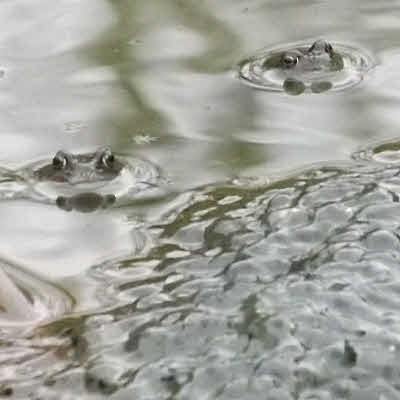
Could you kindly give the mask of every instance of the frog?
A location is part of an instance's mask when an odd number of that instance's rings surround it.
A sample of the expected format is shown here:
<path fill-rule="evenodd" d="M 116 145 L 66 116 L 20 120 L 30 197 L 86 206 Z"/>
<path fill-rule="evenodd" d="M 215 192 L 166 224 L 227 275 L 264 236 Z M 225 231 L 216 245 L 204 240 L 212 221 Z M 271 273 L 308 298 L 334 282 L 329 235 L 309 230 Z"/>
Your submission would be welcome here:
<path fill-rule="evenodd" d="M 86 212 L 107 208 L 123 198 L 130 200 L 134 197 L 144 197 L 148 194 L 154 195 L 161 194 L 164 180 L 158 167 L 149 161 L 115 153 L 108 147 L 103 147 L 90 152 L 73 153 L 62 150 L 57 151 L 51 159 L 32 163 L 21 170 L 20 175 L 27 186 L 19 193 L 19 197 L 30 198 L 37 201 L 55 204 L 61 209 L 68 211 L 72 210 Z"/>
<path fill-rule="evenodd" d="M 346 89 L 358 84 L 363 80 L 365 73 L 376 65 L 375 59 L 365 51 L 348 45 L 335 42 L 333 44 L 321 38 L 310 42 L 300 42 L 258 51 L 255 55 L 245 59 L 239 63 L 239 79 L 244 83 L 261 90 L 276 92 L 285 92 L 292 95 L 298 95 L 305 92 L 317 94 L 331 90 L 338 91 Z"/>
<path fill-rule="evenodd" d="M 283 88 L 287 93 L 297 95 L 302 93 L 308 88 L 315 93 L 321 93 L 332 88 L 333 85 L 330 79 L 338 72 L 344 69 L 344 62 L 342 57 L 339 53 L 335 51 L 332 45 L 324 39 L 318 39 L 309 48 L 300 47 L 277 53 L 264 61 L 263 68 L 267 71 L 273 69 L 279 71 L 282 77 L 283 83 Z"/>
<path fill-rule="evenodd" d="M 117 159 L 109 148 L 102 148 L 90 153 L 75 154 L 69 153 L 63 150 L 57 152 L 50 163 L 48 163 L 34 171 L 34 176 L 41 181 L 66 182 L 73 185 L 77 184 L 104 181 L 110 181 L 116 178 L 120 173 L 124 167 L 124 163 Z"/>

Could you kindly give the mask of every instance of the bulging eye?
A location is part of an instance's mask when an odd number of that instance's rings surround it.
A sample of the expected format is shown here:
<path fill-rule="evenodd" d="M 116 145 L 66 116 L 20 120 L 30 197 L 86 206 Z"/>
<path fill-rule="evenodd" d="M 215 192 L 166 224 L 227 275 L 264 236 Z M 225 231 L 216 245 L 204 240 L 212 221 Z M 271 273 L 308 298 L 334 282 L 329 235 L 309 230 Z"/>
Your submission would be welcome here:
<path fill-rule="evenodd" d="M 100 155 L 99 160 L 97 166 L 99 168 L 112 168 L 115 160 L 115 157 L 111 150 L 107 149 L 108 150 L 104 150 Z"/>
<path fill-rule="evenodd" d="M 298 62 L 298 57 L 294 55 L 289 54 L 285 54 L 284 56 L 283 54 L 282 60 L 284 67 L 289 68 L 295 66 Z"/>
<path fill-rule="evenodd" d="M 54 157 L 52 161 L 52 164 L 55 169 L 62 169 L 66 168 L 69 162 L 67 155 L 63 152 L 58 152 Z"/>

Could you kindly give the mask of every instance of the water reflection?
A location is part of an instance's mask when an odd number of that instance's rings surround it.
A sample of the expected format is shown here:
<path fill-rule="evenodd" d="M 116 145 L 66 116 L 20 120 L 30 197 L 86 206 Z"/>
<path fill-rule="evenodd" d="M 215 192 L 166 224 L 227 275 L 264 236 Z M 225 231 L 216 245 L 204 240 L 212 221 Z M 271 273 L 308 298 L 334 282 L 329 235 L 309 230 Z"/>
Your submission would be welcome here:
<path fill-rule="evenodd" d="M 107 41 L 113 40 L 118 53 L 112 57 L 113 68 L 130 99 L 132 106 L 131 119 L 127 123 L 138 131 L 151 134 L 161 138 L 158 146 L 152 146 L 151 153 L 170 170 L 180 187 L 189 182 L 193 183 L 193 174 L 183 173 L 188 161 L 194 166 L 192 170 L 198 183 L 213 180 L 218 175 L 222 177 L 232 165 L 223 166 L 222 171 L 217 168 L 204 168 L 204 158 L 208 158 L 208 153 L 213 151 L 213 143 L 220 141 L 225 132 L 233 132 L 248 128 L 256 106 L 241 88 L 232 84 L 230 73 L 232 64 L 229 60 L 234 60 L 241 42 L 231 28 L 216 17 L 206 6 L 193 3 L 186 4 L 176 1 L 167 1 L 161 7 L 167 15 L 165 23 L 157 24 L 152 16 L 160 14 L 160 3 L 151 3 L 141 4 L 129 2 L 119 2 L 116 8 L 119 18 L 119 24 L 105 34 Z M 103 63 L 107 54 L 103 51 L 95 58 Z M 119 118 L 118 123 L 122 132 L 126 131 Z M 189 140 L 176 140 L 177 135 Z M 174 157 L 178 152 L 181 158 Z M 191 154 L 187 159 L 184 154 Z M 231 119 L 236 114 L 237 118 Z"/>
<path fill-rule="evenodd" d="M 56 206 L 30 202 L 25 200 L 13 200 L 0 202 L 0 217 L 2 221 L 0 228 L 0 233 L 3 239 L 0 245 L 0 253 L 26 265 L 32 270 L 53 278 L 60 278 L 66 276 L 77 275 L 98 262 L 124 254 L 130 254 L 140 251 L 145 241 L 146 234 L 137 234 L 140 240 L 136 240 L 136 227 L 140 222 L 126 221 L 126 217 L 118 212 L 108 214 L 104 212 L 94 213 L 66 213 L 61 211 Z"/>
<path fill-rule="evenodd" d="M 397 0 L 380 6 L 370 1 L 323 3 L 312 1 L 177 1 L 80 1 L 35 3 L 20 0 L 2 2 L 0 17 L 4 32 L 0 41 L 1 66 L 7 73 L 0 81 L 1 163 L 4 167 L 5 198 L 0 204 L 1 253 L 53 279 L 77 300 L 73 313 L 20 339 L 1 331 L 0 356 L 7 368 L 0 370 L 1 392 L 23 398 L 93 397 L 113 394 L 113 398 L 261 398 L 298 398 L 395 397 L 398 353 L 397 283 L 398 245 L 397 170 L 341 166 L 315 170 L 255 189 L 231 185 L 194 188 L 239 174 L 267 178 L 272 170 L 284 170 L 315 161 L 347 158 L 354 148 L 368 141 L 393 136 L 398 132 L 397 52 L 398 48 Z M 168 208 L 167 199 L 155 210 L 144 200 L 143 212 L 137 204 L 101 209 L 91 213 L 64 212 L 51 204 L 34 203 L 25 198 L 15 170 L 44 154 L 53 154 L 61 148 L 78 149 L 106 144 L 131 156 L 149 160 L 170 173 L 177 192 L 192 188 L 170 205 L 172 211 L 159 221 L 159 211 Z M 261 47 L 323 35 L 347 43 L 353 42 L 377 55 L 382 63 L 363 87 L 330 96 L 272 96 L 242 87 L 233 76 L 233 68 L 242 57 Z M 69 209 L 89 197 L 83 208 L 89 210 L 113 191 L 88 195 L 62 194 Z M 138 145 L 137 136 L 160 138 Z M 6 201 L 14 189 L 22 196 Z M 352 358 L 350 346 L 358 356 Z"/>
<path fill-rule="evenodd" d="M 49 280 L 43 275 L 37 272 L 33 272 L 30 265 L 24 267 L 20 262 L 16 263 L 9 259 L 2 257 L 0 264 L 0 274 L 1 278 L 0 285 L 0 324 L 3 334 L 10 329 L 13 335 L 16 327 L 21 335 L 24 328 L 30 330 L 31 326 L 35 326 L 45 321 L 52 320 L 72 311 L 75 301 L 73 297 L 69 293 L 56 283 Z"/>
<path fill-rule="evenodd" d="M 346 157 L 356 144 L 359 127 L 352 127 L 353 119 L 346 115 L 349 108 L 340 106 L 345 99 L 299 102 L 248 93 L 236 85 L 229 72 L 241 56 L 252 49 L 275 43 L 299 38 L 290 38 L 283 28 L 273 23 L 274 11 L 270 16 L 266 10 L 258 16 L 256 4 L 249 8 L 230 3 L 216 6 L 205 3 L 201 6 L 170 1 L 162 5 L 166 14 L 165 23 L 154 25 L 152 16 L 160 12 L 159 5 L 151 2 L 144 5 L 114 3 L 121 22 L 105 35 L 117 48 L 117 55 L 113 57 L 113 69 L 131 97 L 132 107 L 132 124 L 141 132 L 155 135 L 161 138 L 160 142 L 141 150 L 150 152 L 160 164 L 168 166 L 180 188 L 192 185 L 194 175 L 198 184 L 230 176 L 232 171 L 251 174 L 255 171 L 279 169 L 282 163 L 290 168 L 309 162 Z M 258 161 L 254 171 L 241 162 L 232 162 L 250 137 L 261 137 L 255 157 Z M 303 5 L 289 3 L 280 7 L 288 22 L 295 18 L 294 11 L 304 16 L 307 11 Z M 234 153 L 224 152 L 224 157 L 214 158 L 215 147 L 223 147 L 224 141 L 230 141 L 235 148 Z M 335 35 L 347 42 L 364 42 L 356 32 L 351 30 L 345 39 L 343 33 Z M 322 33 L 303 26 L 302 36 L 316 36 Z M 103 53 L 95 59 L 103 58 L 102 63 L 109 62 L 111 57 Z M 351 93 L 349 103 L 357 103 L 357 93 Z M 259 28 L 259 37 L 255 40 L 252 24 Z M 373 42 L 364 40 L 365 47 L 373 51 Z M 312 87 L 316 93 L 326 90 L 327 86 Z M 342 120 L 340 128 L 328 121 L 336 119 Z M 133 16 L 134 22 L 125 23 L 127 14 Z M 291 143 L 294 139 L 298 143 L 294 155 Z M 304 119 L 304 108 L 314 114 Z M 346 27 L 349 20 L 344 17 L 340 26 Z M 223 9 L 226 15 L 222 24 L 220 20 Z M 188 44 L 182 47 L 174 45 L 183 41 Z M 181 157 L 174 157 L 175 151 L 180 151 Z M 327 15 L 323 14 L 320 20 L 326 22 Z M 122 131 L 128 131 L 118 121 Z M 187 140 L 176 140 L 177 135 Z M 222 42 L 227 50 L 221 50 Z M 302 130 L 301 135 L 292 132 Z M 175 10 L 184 11 L 182 16 Z M 361 98 L 367 93 L 360 93 Z M 122 38 L 117 46 L 118 38 Z"/>
<path fill-rule="evenodd" d="M 49 151 L 86 145 L 110 144 L 114 147 L 146 157 L 170 170 L 179 189 L 230 177 L 233 168 L 237 174 L 254 172 L 243 163 L 231 161 L 246 143 L 257 137 L 257 170 L 269 171 L 279 169 L 282 164 L 290 168 L 314 161 L 343 158 L 366 137 L 352 115 L 364 115 L 369 118 L 368 135 L 375 138 L 390 134 L 388 119 L 384 120 L 370 108 L 381 92 L 378 86 L 338 98 L 301 101 L 252 93 L 236 83 L 232 71 L 238 60 L 255 49 L 277 43 L 297 41 L 305 37 L 315 37 L 323 34 L 345 42 L 355 42 L 379 55 L 390 39 L 395 40 L 395 32 L 389 30 L 384 44 L 374 30 L 365 29 L 364 23 L 354 24 L 353 9 L 336 10 L 335 24 L 331 19 L 332 9 L 323 9 L 313 3 L 282 3 L 277 9 L 270 4 L 257 2 L 247 5 L 225 0 L 219 4 L 171 1 L 160 3 L 152 1 L 142 4 L 122 1 L 97 4 L 87 3 L 78 20 L 64 17 L 62 26 L 49 23 L 48 28 L 59 44 L 46 45 L 48 38 L 35 47 L 32 40 L 26 41 L 25 55 L 36 58 L 29 63 L 15 57 L 24 42 L 26 32 L 21 32 L 7 23 L 14 36 L 2 42 L 15 58 L 10 58 L 10 76 L 3 82 L 4 104 L 7 111 L 1 118 L 6 141 L 2 157 L 8 162 L 22 162 Z M 222 147 L 227 139 L 236 149 L 215 160 L 215 146 Z M 155 143 L 137 145 L 133 140 L 138 134 L 161 138 Z M 90 13 L 103 22 L 93 27 L 84 17 Z M 310 14 L 317 13 L 314 24 L 304 24 Z M 288 32 L 285 26 L 298 26 L 296 33 Z M 285 24 L 274 24 L 278 14 Z M 366 18 L 372 14 L 363 2 Z M 76 12 L 75 5 L 68 7 L 71 16 Z M 29 14 L 30 7 L 23 2 L 21 6 Z M 293 139 L 297 142 L 295 154 L 291 145 Z M 305 119 L 304 108 L 312 114 Z M 15 140 L 23 145 L 16 149 Z M 46 115 L 47 119 L 40 119 L 37 115 Z M 28 33 L 35 29 L 28 24 Z M 159 17 L 161 11 L 164 16 L 160 23 Z M 42 140 L 32 142 L 33 136 Z M 376 15 L 387 12 L 381 9 Z"/>

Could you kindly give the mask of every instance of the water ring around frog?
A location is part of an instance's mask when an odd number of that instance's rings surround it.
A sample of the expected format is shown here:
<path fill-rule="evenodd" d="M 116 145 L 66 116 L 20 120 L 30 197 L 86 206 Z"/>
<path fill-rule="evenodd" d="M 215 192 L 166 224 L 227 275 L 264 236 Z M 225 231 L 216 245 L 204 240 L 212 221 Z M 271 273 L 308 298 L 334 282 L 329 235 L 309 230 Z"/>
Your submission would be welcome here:
<path fill-rule="evenodd" d="M 238 76 L 241 82 L 257 89 L 274 92 L 285 92 L 296 95 L 304 92 L 321 93 L 327 91 L 341 91 L 358 85 L 364 78 L 365 74 L 369 71 L 376 65 L 376 61 L 369 53 L 362 49 L 345 44 L 335 42 L 331 42 L 335 54 L 340 56 L 343 64 L 338 68 L 329 70 L 297 72 L 292 77 L 290 71 L 284 68 L 280 64 L 281 59 L 284 54 L 290 52 L 300 52 L 306 55 L 313 43 L 311 40 L 306 42 L 300 42 L 264 49 L 249 57 L 241 61 L 238 66 Z"/>

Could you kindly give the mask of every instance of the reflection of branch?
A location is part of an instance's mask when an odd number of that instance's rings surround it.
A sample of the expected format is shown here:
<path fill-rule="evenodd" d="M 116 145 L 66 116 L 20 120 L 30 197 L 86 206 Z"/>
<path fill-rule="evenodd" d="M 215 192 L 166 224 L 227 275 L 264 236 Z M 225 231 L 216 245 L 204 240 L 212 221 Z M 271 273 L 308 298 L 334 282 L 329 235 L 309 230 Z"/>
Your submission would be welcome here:
<path fill-rule="evenodd" d="M 41 317 L 46 318 L 64 313 L 72 308 L 75 302 L 71 295 L 61 288 L 50 282 L 44 277 L 32 272 L 30 268 L 20 263 L 15 262 L 8 258 L 1 256 L 0 261 L 0 298 L 1 306 L 5 308 L 11 320 L 29 320 L 36 319 Z M 46 309 L 46 315 L 42 315 L 36 310 L 35 306 L 36 302 L 43 303 L 39 309 L 43 311 L 43 305 Z M 32 300 L 30 303 L 23 292 L 24 290 Z"/>
<path fill-rule="evenodd" d="M 164 111 L 154 108 L 141 87 L 143 83 L 140 71 L 148 69 L 135 51 L 141 46 L 131 46 L 132 38 L 141 37 L 155 29 L 159 29 L 159 18 L 151 18 L 152 15 L 158 16 L 161 9 L 174 18 L 174 25 L 179 27 L 183 25 L 193 31 L 199 32 L 202 38 L 208 39 L 207 44 L 207 51 L 199 56 L 193 57 L 187 61 L 187 68 L 216 73 L 226 70 L 226 58 L 231 59 L 230 55 L 237 51 L 239 47 L 239 41 L 235 34 L 216 18 L 212 12 L 203 5 L 193 2 L 186 4 L 176 0 L 167 0 L 162 3 L 156 2 L 135 2 L 122 0 L 117 2 L 109 1 L 117 17 L 117 23 L 110 28 L 99 38 L 98 42 L 86 49 L 87 56 L 101 66 L 107 65 L 111 66 L 118 77 L 118 81 L 126 96 L 126 101 L 130 103 L 132 111 L 124 115 L 124 122 L 121 121 L 121 115 L 117 117 L 119 123 L 114 123 L 122 134 L 131 134 L 132 125 L 138 130 L 149 126 L 149 121 L 158 130 L 154 134 L 166 134 L 169 117 L 162 112 Z M 179 45 L 172 43 L 173 47 Z M 135 70 L 139 72 L 135 76 Z"/>
<path fill-rule="evenodd" d="M 226 59 L 231 60 L 239 50 L 241 41 L 237 34 L 223 21 L 217 18 L 212 10 L 206 7 L 205 2 L 184 2 L 177 0 L 171 0 L 170 5 L 174 8 L 177 24 L 181 24 L 191 30 L 198 32 L 202 39 L 207 39 L 207 51 L 199 56 L 194 56 L 189 59 L 187 66 L 193 71 L 198 71 L 202 73 L 219 73 L 224 72 L 232 67 L 229 62 L 227 66 Z"/>
<path fill-rule="evenodd" d="M 2 308 L 4 308 L 8 316 L 14 319 L 21 320 L 25 320 L 34 318 L 37 315 L 32 305 L 17 287 L 4 270 L 6 266 L 3 262 L 0 261 L 0 303 Z"/>
<path fill-rule="evenodd" d="M 205 136 L 223 136 L 230 141 L 235 134 L 241 138 L 241 133 L 251 130 L 256 123 L 255 118 L 261 116 L 265 118 L 267 110 L 260 112 L 254 92 L 250 90 L 245 90 L 232 78 L 226 80 L 226 71 L 232 69 L 232 61 L 237 60 L 241 47 L 241 40 L 236 29 L 217 17 L 214 9 L 205 2 L 166 0 L 161 3 L 157 1 L 139 2 L 127 0 L 107 1 L 112 8 L 117 21 L 90 48 L 85 49 L 86 55 L 97 64 L 111 66 L 117 77 L 117 84 L 123 90 L 115 93 L 116 97 L 120 95 L 127 105 L 112 115 L 110 122 L 120 134 L 116 142 L 125 142 L 122 137 L 128 135 L 131 142 L 132 131 L 151 131 L 151 135 L 162 137 L 164 141 L 173 128 L 175 135 L 184 136 L 188 135 L 187 128 L 195 121 L 199 121 L 193 128 Z M 179 50 L 179 42 L 167 43 L 162 36 L 153 48 L 144 48 L 146 42 L 131 45 L 135 39 L 142 39 L 169 28 L 181 30 L 184 36 L 186 31 L 197 34 L 205 44 L 204 50 L 186 53 Z M 168 83 L 158 91 L 156 84 L 149 85 L 152 89 L 146 90 L 147 84 L 151 79 L 159 80 L 163 84 L 180 72 L 190 80 L 184 84 L 193 89 L 191 94 L 187 89 L 183 91 Z M 232 166 L 232 158 L 241 152 L 241 144 L 236 142 L 234 146 L 228 146 L 235 154 L 225 151 L 217 157 L 227 165 Z M 170 60 L 160 58 L 156 50 L 166 46 L 178 51 L 177 55 Z M 212 154 L 195 155 L 202 158 L 212 159 L 216 152 L 215 145 L 209 145 Z M 185 96 L 190 96 L 184 110 L 170 95 L 182 102 Z M 265 154 L 265 146 L 258 148 L 251 146 L 256 152 L 254 158 L 260 159 L 260 152 Z M 199 80 L 190 81 L 191 77 L 196 75 L 206 83 L 199 86 Z M 200 103 L 192 107 L 194 98 L 198 98 Z M 157 63 L 152 62 L 151 55 L 152 50 Z M 145 52 L 148 56 L 145 61 L 141 57 Z M 210 107 L 207 103 L 211 102 L 216 107 Z M 160 23 L 160 12 L 164 15 Z"/>

